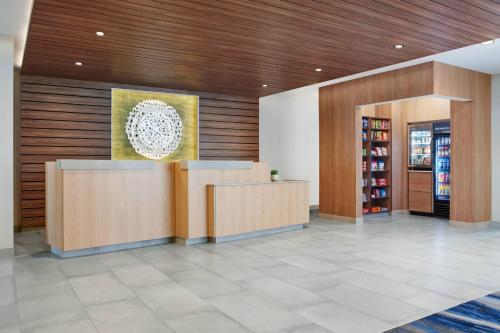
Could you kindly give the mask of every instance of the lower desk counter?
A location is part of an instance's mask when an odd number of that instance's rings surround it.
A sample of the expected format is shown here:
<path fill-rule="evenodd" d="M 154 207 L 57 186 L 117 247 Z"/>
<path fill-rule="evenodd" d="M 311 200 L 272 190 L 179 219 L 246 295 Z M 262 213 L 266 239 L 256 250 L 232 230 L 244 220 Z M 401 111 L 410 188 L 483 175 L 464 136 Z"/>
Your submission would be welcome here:
<path fill-rule="evenodd" d="M 285 181 L 279 182 L 240 184 L 220 184 L 208 185 L 208 227 L 209 237 L 216 242 L 288 230 L 302 227 L 309 222 L 309 181 Z"/>

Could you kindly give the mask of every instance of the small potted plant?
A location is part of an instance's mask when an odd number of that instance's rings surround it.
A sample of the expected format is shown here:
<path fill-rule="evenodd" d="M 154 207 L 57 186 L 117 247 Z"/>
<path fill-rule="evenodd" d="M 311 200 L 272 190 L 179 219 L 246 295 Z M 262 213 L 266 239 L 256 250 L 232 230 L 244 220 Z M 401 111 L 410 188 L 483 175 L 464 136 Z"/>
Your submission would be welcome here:
<path fill-rule="evenodd" d="M 271 180 L 274 181 L 279 181 L 279 175 L 278 170 L 274 169 L 272 170 L 271 171 Z"/>

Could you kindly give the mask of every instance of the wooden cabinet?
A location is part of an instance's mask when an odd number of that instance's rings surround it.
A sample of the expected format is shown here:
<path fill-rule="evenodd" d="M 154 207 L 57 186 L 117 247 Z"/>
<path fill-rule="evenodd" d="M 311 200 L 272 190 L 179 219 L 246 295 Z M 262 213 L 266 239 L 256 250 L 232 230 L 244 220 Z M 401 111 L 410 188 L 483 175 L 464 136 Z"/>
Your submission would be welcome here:
<path fill-rule="evenodd" d="M 409 210 L 414 212 L 431 213 L 433 212 L 433 188 L 432 171 L 409 171 L 409 175 L 408 179 L 409 183 L 409 188 L 408 201 Z"/>

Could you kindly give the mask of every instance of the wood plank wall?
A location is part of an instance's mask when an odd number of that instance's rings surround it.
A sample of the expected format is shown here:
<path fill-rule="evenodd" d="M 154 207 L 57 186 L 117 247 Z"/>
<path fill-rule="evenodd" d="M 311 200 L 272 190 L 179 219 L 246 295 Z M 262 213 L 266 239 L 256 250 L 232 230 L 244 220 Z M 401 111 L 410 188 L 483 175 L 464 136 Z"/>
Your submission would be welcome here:
<path fill-rule="evenodd" d="M 19 162 L 20 166 L 21 208 L 20 217 L 21 227 L 40 227 L 45 225 L 45 181 L 44 162 L 59 159 L 111 159 L 111 88 L 119 88 L 192 94 L 200 96 L 199 120 L 200 148 L 200 159 L 259 160 L 258 145 L 259 114 L 257 98 L 180 91 L 97 82 L 30 76 L 23 75 L 21 79 L 20 132 Z"/>

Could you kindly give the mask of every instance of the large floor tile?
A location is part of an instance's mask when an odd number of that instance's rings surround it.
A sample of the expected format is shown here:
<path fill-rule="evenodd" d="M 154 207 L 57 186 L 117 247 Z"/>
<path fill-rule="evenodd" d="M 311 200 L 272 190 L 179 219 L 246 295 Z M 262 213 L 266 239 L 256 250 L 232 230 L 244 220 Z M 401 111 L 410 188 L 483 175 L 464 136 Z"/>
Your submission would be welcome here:
<path fill-rule="evenodd" d="M 142 262 L 140 258 L 125 251 L 119 251 L 117 252 L 113 252 L 101 254 L 97 256 L 100 261 L 108 267 L 113 267 L 127 265 L 136 264 Z"/>
<path fill-rule="evenodd" d="M 250 331 L 229 317 L 218 311 L 211 311 L 209 312 L 203 312 L 194 314 L 179 318 L 168 320 L 165 322 L 177 333 L 202 333 L 206 332 L 229 333 L 248 333 Z"/>
<path fill-rule="evenodd" d="M 415 286 L 448 296 L 453 297 L 464 300 L 469 300 L 481 297 L 489 293 L 489 291 L 472 285 L 456 282 L 436 277 L 430 277 L 415 281 L 414 280 L 411 284 Z"/>
<path fill-rule="evenodd" d="M 166 282 L 170 280 L 167 276 L 158 270 L 154 267 L 143 263 L 138 263 L 140 264 L 135 264 L 115 267 L 111 269 L 116 275 L 123 283 L 129 287 L 135 287 L 147 285 L 157 284 Z"/>
<path fill-rule="evenodd" d="M 101 273 L 82 277 L 72 278 L 69 280 L 76 293 L 84 305 L 103 303 L 134 297 L 134 294 L 116 277 L 111 273 Z"/>
<path fill-rule="evenodd" d="M 51 265 L 47 266 L 37 266 L 29 269 L 25 268 L 15 274 L 15 282 L 19 289 L 21 289 L 27 286 L 32 286 L 49 283 L 61 281 L 66 281 L 66 277 L 61 270 L 57 265 Z"/>
<path fill-rule="evenodd" d="M 412 305 L 405 302 L 381 295 L 377 293 L 350 285 L 344 284 L 324 290 L 324 294 L 329 298 L 338 303 L 348 306 L 373 317 L 375 317 L 383 321 L 397 325 L 414 319 L 429 314 L 429 311 Z"/>
<path fill-rule="evenodd" d="M 16 290 L 15 286 L 14 279 L 13 277 L 3 277 L 5 278 L 0 278 L 0 307 L 9 306 L 10 306 L 16 303 Z"/>
<path fill-rule="evenodd" d="M 98 258 L 97 256 L 90 256 L 86 257 L 82 257 L 60 260 L 59 265 L 64 274 L 69 278 L 106 272 L 108 269 Z"/>
<path fill-rule="evenodd" d="M 71 321 L 63 323 L 51 325 L 28 329 L 23 330 L 23 333 L 98 333 L 92 322 L 88 319 L 79 319 L 81 320 Z"/>
<path fill-rule="evenodd" d="M 172 332 L 141 300 L 137 298 L 96 305 L 88 306 L 87 309 L 89 315 L 99 332 L 114 333 L 134 333 L 138 332 L 145 333 L 157 333 Z"/>
<path fill-rule="evenodd" d="M 200 297 L 211 297 L 235 292 L 241 290 L 237 285 L 222 278 L 213 273 L 203 269 L 198 269 L 196 270 L 178 272 L 170 275 L 171 277 L 184 287 Z"/>
<path fill-rule="evenodd" d="M 382 295 L 387 296 L 398 299 L 403 299 L 412 296 L 417 295 L 424 292 L 424 290 L 416 287 L 409 284 L 390 280 L 389 279 L 373 275 L 362 272 L 360 272 L 355 276 L 345 281 L 350 284 L 354 285 L 360 288 L 368 290 Z"/>
<path fill-rule="evenodd" d="M 206 269 L 218 275 L 227 280 L 231 281 L 235 281 L 244 280 L 264 275 L 261 272 L 255 269 L 247 267 L 227 258 L 218 255 L 212 257 L 208 260 L 201 261 L 197 262 L 197 265 Z"/>
<path fill-rule="evenodd" d="M 155 313 L 163 319 L 169 319 L 207 310 L 211 309 L 211 306 L 206 302 L 188 290 L 184 288 L 175 282 L 170 282 L 161 284 L 134 288 L 134 293 L 138 295 L 144 303 L 148 305 Z"/>
<path fill-rule="evenodd" d="M 324 328 L 337 333 L 367 333 L 382 332 L 393 327 L 393 325 L 371 316 L 357 311 L 353 309 L 337 303 L 329 302 L 305 308 L 297 311 L 298 314 L 312 322 Z"/>
<path fill-rule="evenodd" d="M 231 294 L 220 296 L 208 299 L 215 307 L 246 327 L 255 332 L 278 332 L 282 330 L 286 330 L 308 325 L 308 321 L 287 310 L 248 292 L 239 292 Z"/>
<path fill-rule="evenodd" d="M 316 294 L 273 277 L 260 277 L 254 279 L 246 280 L 239 283 L 241 287 L 272 302 L 291 309 L 305 306 L 323 301 L 324 299 Z"/>
<path fill-rule="evenodd" d="M 10 259 L 4 259 L 0 258 L 0 278 L 2 278 L 12 276 L 14 275 L 14 264 L 12 260 Z"/>
<path fill-rule="evenodd" d="M 342 266 L 323 260 L 302 255 L 295 255 L 297 256 L 292 256 L 278 259 L 281 261 L 315 273 L 327 274 L 332 273 L 339 272 L 345 270 Z"/>
<path fill-rule="evenodd" d="M 32 290 L 29 292 L 25 292 L 23 296 L 19 298 L 18 302 L 20 322 L 23 329 L 27 329 L 54 324 L 58 324 L 81 319 L 85 319 L 86 315 L 83 307 L 79 300 L 70 286 L 66 284 L 61 284 L 57 287 L 53 285 L 44 285 L 36 290 Z"/>
<path fill-rule="evenodd" d="M 18 314 L 17 304 L 10 304 L 6 306 L 0 306 L 0 333 L 4 328 L 6 332 L 7 331 L 16 329 L 20 324 Z"/>
<path fill-rule="evenodd" d="M 463 301 L 458 299 L 432 292 L 428 291 L 423 292 L 404 299 L 404 301 L 408 303 L 433 312 L 440 312 L 447 309 L 463 303 Z"/>
<path fill-rule="evenodd" d="M 2 328 L 2 325 L 0 325 L 0 333 L 21 333 L 21 329 L 18 325 Z M 0 313 L 0 317 L 1 319 L 1 315 Z"/>

